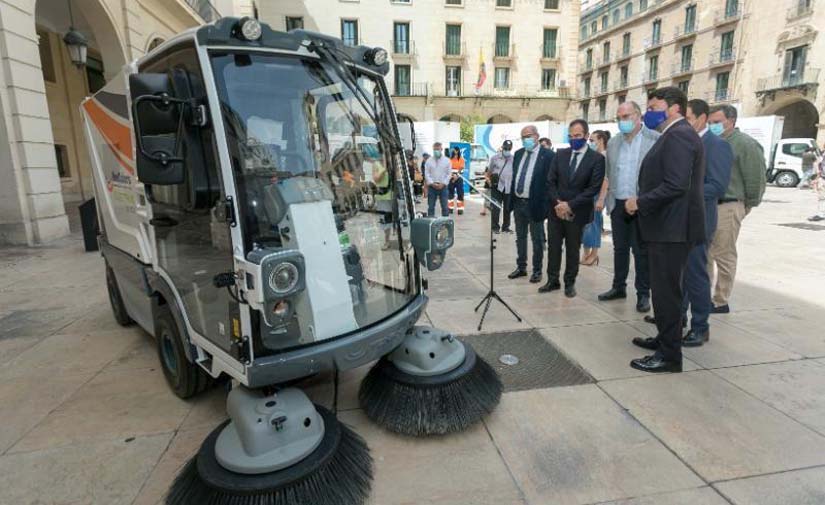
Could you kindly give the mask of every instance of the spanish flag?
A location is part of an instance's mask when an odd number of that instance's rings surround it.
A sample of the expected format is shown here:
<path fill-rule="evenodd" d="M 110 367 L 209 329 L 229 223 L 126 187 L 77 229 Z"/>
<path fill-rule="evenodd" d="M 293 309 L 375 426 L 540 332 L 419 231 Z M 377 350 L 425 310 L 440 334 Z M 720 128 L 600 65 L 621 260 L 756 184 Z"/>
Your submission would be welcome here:
<path fill-rule="evenodd" d="M 475 89 L 476 93 L 480 90 L 486 80 L 486 68 L 484 60 L 483 49 L 480 49 L 479 64 L 479 70 L 478 77 L 477 81 L 475 85 Z"/>

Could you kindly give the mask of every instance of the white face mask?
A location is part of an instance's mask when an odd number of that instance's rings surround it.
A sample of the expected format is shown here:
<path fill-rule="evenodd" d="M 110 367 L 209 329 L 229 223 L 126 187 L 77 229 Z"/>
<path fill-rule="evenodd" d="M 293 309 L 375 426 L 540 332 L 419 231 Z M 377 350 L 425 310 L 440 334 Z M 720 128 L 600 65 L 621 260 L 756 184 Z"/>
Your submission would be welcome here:
<path fill-rule="evenodd" d="M 504 150 L 506 151 L 502 151 L 502 153 L 504 157 L 508 158 L 512 156 L 512 151 L 510 151 Z"/>

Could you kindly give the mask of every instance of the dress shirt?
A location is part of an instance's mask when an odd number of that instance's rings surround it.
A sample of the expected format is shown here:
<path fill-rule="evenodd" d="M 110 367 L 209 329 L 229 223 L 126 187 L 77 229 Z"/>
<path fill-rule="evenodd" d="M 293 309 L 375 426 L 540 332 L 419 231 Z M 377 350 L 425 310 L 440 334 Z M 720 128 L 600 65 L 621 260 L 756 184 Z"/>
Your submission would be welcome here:
<path fill-rule="evenodd" d="M 706 133 L 708 132 L 709 128 L 706 126 L 704 129 L 699 132 L 698 133 L 698 134 L 700 138 L 703 138 Z"/>
<path fill-rule="evenodd" d="M 684 119 L 683 117 L 680 117 L 665 127 L 663 131 L 661 133 L 663 134 L 671 127 L 678 122 Z"/>
<path fill-rule="evenodd" d="M 498 153 L 490 159 L 488 169 L 491 174 L 497 174 L 499 177 L 497 188 L 501 193 L 509 194 L 511 189 L 512 175 L 512 168 L 513 156 L 505 157 L 502 153 Z"/>
<path fill-rule="evenodd" d="M 452 171 L 450 159 L 442 156 L 441 158 L 430 157 L 425 164 L 425 178 L 427 186 L 437 183 L 445 184 L 445 186 L 449 184 Z"/>
<path fill-rule="evenodd" d="M 576 158 L 576 165 L 573 175 L 575 172 L 579 167 L 584 156 L 588 149 L 591 149 L 586 144 L 584 147 L 576 151 L 571 150 L 571 160 L 573 155 L 577 153 L 578 155 Z M 568 169 L 569 171 L 569 164 Z"/>
<path fill-rule="evenodd" d="M 615 184 L 615 198 L 619 200 L 626 200 L 630 198 L 637 197 L 638 179 L 640 167 L 640 153 L 642 141 L 642 135 L 639 131 L 630 142 L 622 141 L 619 151 L 619 157 L 617 163 L 617 169 L 618 175 Z M 610 184 L 614 184 L 612 180 Z"/>
<path fill-rule="evenodd" d="M 538 146 L 532 150 L 534 151 L 529 151 L 525 150 L 520 161 L 520 164 L 517 177 L 520 179 L 523 172 L 525 175 L 523 191 L 519 194 L 518 190 L 518 181 L 516 181 L 516 196 L 522 198 L 529 198 L 530 194 L 530 187 L 536 161 L 540 153 L 540 149 Z M 529 164 L 525 168 L 525 161 L 529 155 Z"/>

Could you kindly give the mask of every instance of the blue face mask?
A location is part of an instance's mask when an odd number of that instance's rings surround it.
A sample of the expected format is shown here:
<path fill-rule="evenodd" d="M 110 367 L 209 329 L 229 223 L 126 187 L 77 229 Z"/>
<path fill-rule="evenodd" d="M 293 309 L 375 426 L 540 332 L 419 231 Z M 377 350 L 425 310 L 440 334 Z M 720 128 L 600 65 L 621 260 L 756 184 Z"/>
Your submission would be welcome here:
<path fill-rule="evenodd" d="M 632 120 L 619 120 L 618 125 L 619 131 L 624 134 L 628 134 L 632 132 L 635 128 L 635 122 Z"/>
<path fill-rule="evenodd" d="M 576 139 L 570 139 L 570 143 L 572 150 L 577 151 L 583 148 L 587 142 L 587 140 L 583 138 L 578 138 Z"/>
<path fill-rule="evenodd" d="M 592 150 L 597 150 L 597 147 L 595 142 L 591 141 L 588 142 L 588 147 Z"/>
<path fill-rule="evenodd" d="M 532 138 L 532 137 L 522 138 L 522 144 L 525 150 L 530 151 L 531 151 L 535 148 L 536 144 L 535 139 Z"/>
<path fill-rule="evenodd" d="M 724 131 L 724 125 L 721 123 L 714 123 L 708 125 L 709 131 L 713 134 L 717 136 L 721 136 Z"/>
<path fill-rule="evenodd" d="M 373 144 L 364 144 L 362 148 L 364 153 L 368 158 L 372 159 L 376 159 L 380 157 L 380 154 L 377 145 Z"/>
<path fill-rule="evenodd" d="M 439 150 L 435 150 L 437 151 L 434 151 L 433 155 L 436 159 L 441 158 L 442 154 L 443 153 Z"/>
<path fill-rule="evenodd" d="M 667 112 L 663 110 L 661 111 L 652 110 L 648 110 L 644 115 L 644 123 L 647 128 L 654 130 L 660 125 L 667 119 Z"/>

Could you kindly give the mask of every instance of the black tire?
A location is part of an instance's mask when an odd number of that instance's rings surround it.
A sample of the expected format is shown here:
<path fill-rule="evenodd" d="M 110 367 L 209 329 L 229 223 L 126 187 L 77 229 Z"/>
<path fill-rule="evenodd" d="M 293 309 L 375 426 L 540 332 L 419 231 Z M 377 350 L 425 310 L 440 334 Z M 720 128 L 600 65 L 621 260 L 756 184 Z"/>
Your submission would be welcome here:
<path fill-rule="evenodd" d="M 201 367 L 187 359 L 181 333 L 168 306 L 159 306 L 156 323 L 156 337 L 160 364 L 167 382 L 174 393 L 181 399 L 188 399 L 212 386 L 213 380 Z"/>
<path fill-rule="evenodd" d="M 114 272 L 112 270 L 107 264 L 106 267 L 106 281 L 109 298 L 114 317 L 118 324 L 125 327 L 135 323 L 129 315 L 122 299 Z"/>
<path fill-rule="evenodd" d="M 800 180 L 799 176 L 795 172 L 784 170 L 779 172 L 775 176 L 774 181 L 777 186 L 785 188 L 791 188 L 795 187 L 799 184 Z"/>

